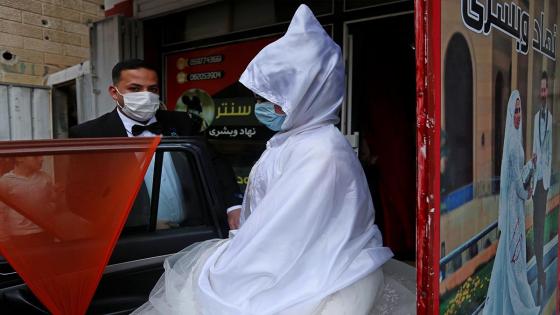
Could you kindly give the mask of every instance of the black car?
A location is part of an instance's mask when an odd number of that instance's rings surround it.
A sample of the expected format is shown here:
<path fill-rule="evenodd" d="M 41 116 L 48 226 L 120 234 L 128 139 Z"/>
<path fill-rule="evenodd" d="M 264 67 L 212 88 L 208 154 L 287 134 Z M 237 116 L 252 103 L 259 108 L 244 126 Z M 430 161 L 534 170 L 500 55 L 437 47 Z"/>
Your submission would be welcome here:
<path fill-rule="evenodd" d="M 151 290 L 163 272 L 163 262 L 165 258 L 196 242 L 214 238 L 223 238 L 227 233 L 227 221 L 224 204 L 219 192 L 215 173 L 211 165 L 206 145 L 202 139 L 194 137 L 183 138 L 163 139 L 157 148 L 155 156 L 150 211 L 148 218 L 144 224 L 131 227 L 125 226 L 118 241 L 88 309 L 87 314 L 128 314 L 147 300 Z M 0 314 L 49 314 L 48 310 L 44 307 L 5 259 L 0 256 Z M 190 184 L 182 185 L 181 193 L 184 197 L 186 211 L 181 222 L 173 222 L 162 227 L 158 219 L 158 210 L 163 161 L 167 158 L 171 158 L 180 171 L 180 176 Z"/>

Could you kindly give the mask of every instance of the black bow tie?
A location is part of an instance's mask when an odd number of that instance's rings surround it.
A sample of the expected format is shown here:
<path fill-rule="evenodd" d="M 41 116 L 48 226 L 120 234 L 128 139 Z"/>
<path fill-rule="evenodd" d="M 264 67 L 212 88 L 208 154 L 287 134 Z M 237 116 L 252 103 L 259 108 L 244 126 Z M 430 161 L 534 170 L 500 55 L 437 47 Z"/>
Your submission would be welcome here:
<path fill-rule="evenodd" d="M 160 123 L 158 122 L 154 122 L 154 123 L 147 125 L 140 125 L 136 124 L 132 126 L 132 134 L 133 136 L 137 136 L 139 135 L 146 130 L 152 133 L 157 135 L 162 134 L 162 127 Z"/>

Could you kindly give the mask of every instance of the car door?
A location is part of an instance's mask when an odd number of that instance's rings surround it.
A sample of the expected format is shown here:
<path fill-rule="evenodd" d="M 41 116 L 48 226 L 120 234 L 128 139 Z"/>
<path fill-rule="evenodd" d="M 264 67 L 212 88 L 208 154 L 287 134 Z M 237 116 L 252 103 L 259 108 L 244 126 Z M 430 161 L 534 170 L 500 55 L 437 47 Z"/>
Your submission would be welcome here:
<path fill-rule="evenodd" d="M 157 149 L 153 161 L 152 171 L 147 174 L 145 181 L 149 194 L 149 214 L 143 223 L 124 227 L 88 310 L 89 314 L 128 314 L 147 300 L 149 293 L 163 272 L 163 262 L 165 258 L 194 243 L 209 239 L 223 237 L 227 231 L 224 213 L 225 208 L 219 193 L 216 189 L 216 178 L 205 143 L 201 138 L 183 138 L 163 139 Z M 4 259 L 0 259 L 0 309 L 2 314 L 44 314 L 48 313 Z M 164 225 L 162 220 L 166 202 L 181 208 L 184 213 L 179 213 L 177 223 L 166 220 Z M 174 169 L 172 176 L 166 169 Z M 175 189 L 171 194 L 166 190 Z"/>

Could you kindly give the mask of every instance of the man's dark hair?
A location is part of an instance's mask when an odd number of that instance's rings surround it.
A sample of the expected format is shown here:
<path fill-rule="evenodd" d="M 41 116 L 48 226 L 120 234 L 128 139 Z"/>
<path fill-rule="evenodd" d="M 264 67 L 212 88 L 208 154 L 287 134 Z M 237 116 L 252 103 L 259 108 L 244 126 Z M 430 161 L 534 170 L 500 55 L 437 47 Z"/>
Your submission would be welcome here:
<path fill-rule="evenodd" d="M 122 71 L 139 69 L 141 68 L 151 70 L 157 73 L 157 70 L 152 66 L 143 60 L 139 59 L 128 59 L 130 60 L 125 60 L 118 63 L 113 67 L 112 72 L 112 78 L 113 84 L 117 84 L 120 79 Z"/>
<path fill-rule="evenodd" d="M 546 71 L 543 71 L 542 73 L 541 80 L 544 80 L 542 79 L 546 80 L 547 84 L 548 87 L 548 75 Z"/>

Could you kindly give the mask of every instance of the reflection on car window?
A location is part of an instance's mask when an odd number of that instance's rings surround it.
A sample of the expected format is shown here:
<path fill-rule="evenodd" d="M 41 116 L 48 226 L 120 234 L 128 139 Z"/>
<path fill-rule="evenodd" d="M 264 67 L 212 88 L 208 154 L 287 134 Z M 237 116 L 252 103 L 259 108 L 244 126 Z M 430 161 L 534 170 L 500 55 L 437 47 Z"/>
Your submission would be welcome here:
<path fill-rule="evenodd" d="M 202 184 L 194 158 L 188 151 L 171 151 L 163 153 L 163 160 L 158 199 L 156 230 L 161 230 L 189 226 L 197 226 L 210 224 L 209 219 L 205 214 L 208 206 L 204 201 L 205 200 L 202 189 Z M 158 178 L 154 169 L 156 160 L 155 155 L 151 161 L 143 182 L 127 220 L 123 234 L 139 232 L 145 232 L 150 223 L 150 209 L 154 183 Z"/>
<path fill-rule="evenodd" d="M 166 152 L 164 153 L 160 186 L 157 219 L 157 229 L 163 229 L 179 227 L 185 218 L 186 210 L 185 196 L 183 192 L 181 180 L 187 181 L 190 180 L 184 177 L 184 173 L 180 178 L 177 169 L 182 170 L 186 165 L 178 165 L 187 161 L 178 157 L 183 153 L 177 152 Z M 145 178 L 145 181 L 149 189 L 150 199 L 152 198 L 153 176 L 154 159 L 153 158 Z"/>
<path fill-rule="evenodd" d="M 0 189 L 8 193 L 13 200 L 26 200 L 27 203 L 20 202 L 29 208 L 34 206 L 41 209 L 46 213 L 52 213 L 55 206 L 55 193 L 51 177 L 43 170 L 43 156 L 27 156 L 13 158 L 14 163 L 13 168 L 0 177 Z M 18 210 L 13 209 L 0 200 L 0 241 L 16 237 L 21 237 L 41 233 L 42 229 Z"/>

